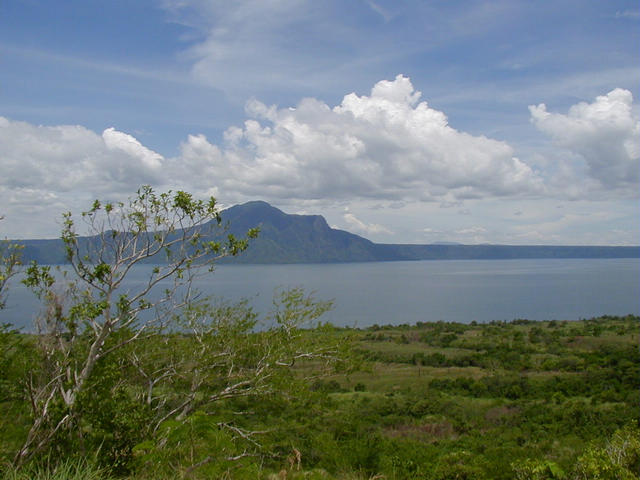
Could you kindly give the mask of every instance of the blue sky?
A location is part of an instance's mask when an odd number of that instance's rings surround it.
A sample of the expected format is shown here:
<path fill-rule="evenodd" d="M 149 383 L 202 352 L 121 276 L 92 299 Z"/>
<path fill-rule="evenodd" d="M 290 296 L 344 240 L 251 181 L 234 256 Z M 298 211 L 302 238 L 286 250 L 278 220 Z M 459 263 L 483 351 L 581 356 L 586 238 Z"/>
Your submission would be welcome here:
<path fill-rule="evenodd" d="M 213 194 L 226 205 L 263 198 L 290 213 L 321 213 L 334 225 L 382 242 L 435 242 L 538 244 L 640 244 L 640 127 L 638 102 L 640 81 L 640 6 L 637 1 L 368 1 L 240 0 L 236 2 L 196 0 L 83 1 L 7 0 L 0 5 L 0 211 L 0 237 L 55 237 L 63 210 L 81 211 L 94 198 L 116 199 L 128 196 L 140 185 L 187 190 L 202 196 Z"/>

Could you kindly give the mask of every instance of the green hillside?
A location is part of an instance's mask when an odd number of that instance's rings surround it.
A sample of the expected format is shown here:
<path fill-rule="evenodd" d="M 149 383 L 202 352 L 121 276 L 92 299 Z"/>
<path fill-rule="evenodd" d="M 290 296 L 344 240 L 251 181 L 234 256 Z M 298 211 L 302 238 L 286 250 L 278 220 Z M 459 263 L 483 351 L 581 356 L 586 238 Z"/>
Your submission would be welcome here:
<path fill-rule="evenodd" d="M 77 427 L 84 435 L 62 436 L 27 469 L 17 473 L 7 465 L 17 445 L 25 437 L 29 408 L 21 399 L 20 373 L 37 365 L 35 338 L 3 332 L 0 340 L 5 361 L 19 352 L 24 360 L 2 370 L 0 406 L 5 413 L 0 419 L 0 468 L 7 467 L 2 480 L 33 479 L 173 479 L 177 478 L 398 480 L 637 479 L 640 468 L 640 439 L 638 401 L 640 317 L 597 317 L 591 320 L 534 322 L 522 320 L 484 324 L 425 323 L 409 326 L 375 326 L 364 330 L 338 329 L 327 326 L 297 332 L 307 345 L 326 343 L 348 345 L 351 357 L 347 371 L 326 372 L 319 360 L 294 365 L 294 377 L 272 378 L 283 389 L 277 394 L 265 391 L 223 400 L 215 409 L 194 411 L 153 430 L 153 423 L 181 392 L 188 392 L 194 372 L 171 376 L 171 382 L 158 384 L 157 399 L 166 398 L 166 404 L 145 405 L 145 379 L 136 368 L 149 374 L 196 345 L 194 337 L 161 336 L 147 342 L 144 354 L 135 361 L 125 353 L 99 369 L 93 397 L 83 399 L 85 424 Z M 232 440 L 224 419 L 234 417 L 240 432 L 259 432 L 253 436 Z M 256 346 L 269 331 L 249 339 Z M 60 473 L 56 477 L 46 474 L 56 465 Z"/>

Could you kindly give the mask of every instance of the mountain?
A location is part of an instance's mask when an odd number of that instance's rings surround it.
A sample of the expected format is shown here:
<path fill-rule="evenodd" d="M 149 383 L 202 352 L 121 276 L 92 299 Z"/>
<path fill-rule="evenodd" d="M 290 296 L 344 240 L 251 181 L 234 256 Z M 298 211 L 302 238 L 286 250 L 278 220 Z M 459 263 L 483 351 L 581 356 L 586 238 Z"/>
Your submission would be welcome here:
<path fill-rule="evenodd" d="M 249 248 L 238 257 L 223 259 L 221 263 L 316 263 L 454 259 L 581 258 L 640 258 L 640 246 L 624 247 L 602 246 L 557 246 L 465 245 L 446 242 L 424 245 L 402 244 L 377 244 L 360 236 L 341 230 L 331 228 L 323 217 L 318 215 L 299 215 L 287 214 L 263 201 L 254 201 L 228 208 L 221 213 L 224 223 L 228 225 L 229 232 L 241 238 L 249 228 L 260 227 L 260 233 L 257 239 L 252 241 Z M 23 258 L 27 261 L 35 260 L 40 263 L 53 264 L 65 262 L 64 249 L 61 240 L 24 240 L 16 242 L 24 244 Z M 81 241 L 92 241 L 84 237 Z"/>
<path fill-rule="evenodd" d="M 231 233 L 241 237 L 249 228 L 260 227 L 260 235 L 240 257 L 225 260 L 228 262 L 241 263 L 321 263 L 377 261 L 376 244 L 360 236 L 344 231 L 331 228 L 323 217 L 318 215 L 299 215 L 287 214 L 265 202 L 255 201 L 232 207 L 222 212 L 223 220 L 229 222 Z"/>
<path fill-rule="evenodd" d="M 249 228 L 260 226 L 260 234 L 247 251 L 240 257 L 226 260 L 235 263 L 312 263 L 452 259 L 505 259 L 528 258 L 611 258 L 640 257 L 640 247 L 582 246 L 528 246 L 496 245 L 465 245 L 449 242 L 424 245 L 398 244 L 377 244 L 357 235 L 330 227 L 321 215 L 295 215 L 287 214 L 265 202 L 255 201 L 229 208 L 223 212 L 223 218 L 230 222 L 232 234 L 242 235 Z"/>

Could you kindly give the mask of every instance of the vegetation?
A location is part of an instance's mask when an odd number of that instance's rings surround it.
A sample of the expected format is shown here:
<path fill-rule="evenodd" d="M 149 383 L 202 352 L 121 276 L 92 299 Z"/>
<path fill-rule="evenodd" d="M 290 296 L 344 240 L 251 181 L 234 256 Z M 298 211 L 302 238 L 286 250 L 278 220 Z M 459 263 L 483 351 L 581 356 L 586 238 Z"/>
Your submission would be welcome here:
<path fill-rule="evenodd" d="M 0 240 L 0 310 L 5 307 L 5 298 L 9 281 L 17 274 L 20 263 L 22 247 L 4 240 Z M 0 215 L 0 221 L 4 218 Z"/>
<path fill-rule="evenodd" d="M 310 337 L 302 329 L 331 307 L 298 289 L 277 293 L 271 315 L 261 320 L 246 302 L 231 304 L 220 299 L 205 298 L 193 289 L 193 278 L 211 271 L 216 260 L 242 252 L 258 231 L 250 229 L 245 240 L 225 232 L 214 200 L 200 201 L 183 192 L 158 194 L 145 186 L 128 203 L 96 203 L 80 216 L 90 236 L 79 237 L 73 215 L 65 214 L 62 236 L 71 272 L 32 263 L 26 270 L 24 281 L 44 304 L 35 335 L 22 335 L 5 325 L 0 331 L 1 397 L 3 409 L 0 457 L 18 472 L 26 468 L 60 469 L 60 461 L 91 461 L 119 476 L 139 468 L 154 475 L 171 470 L 212 476 L 248 463 L 251 469 L 276 452 L 276 443 L 263 441 L 274 435 L 273 425 L 264 421 L 287 404 L 303 407 L 292 399 L 318 376 L 341 363 L 340 340 L 333 343 L 331 335 Z M 157 262 L 148 278 L 124 289 L 123 282 L 137 264 Z M 3 291 L 18 262 L 11 257 L 3 263 Z M 302 376 L 295 368 L 312 361 L 314 368 Z M 258 333 L 258 321 L 262 320 L 270 326 Z"/>
<path fill-rule="evenodd" d="M 163 334 L 147 339 L 135 357 L 128 349 L 97 368 L 91 394 L 78 407 L 83 421 L 63 436 L 25 467 L 32 472 L 53 466 L 51 458 L 82 462 L 103 476 L 134 478 L 271 478 L 340 478 L 439 479 L 606 479 L 637 478 L 640 465 L 640 431 L 638 427 L 637 393 L 639 373 L 638 316 L 600 318 L 575 322 L 514 322 L 471 325 L 440 323 L 395 327 L 374 327 L 364 330 L 337 329 L 326 325 L 296 331 L 296 343 L 318 353 L 317 360 L 280 367 L 249 395 L 213 399 L 226 376 L 212 369 L 197 391 L 195 405 L 184 414 L 162 420 L 193 389 L 196 366 L 218 355 L 222 344 L 235 349 L 235 361 L 249 368 L 270 344 L 291 349 L 290 336 L 283 345 L 274 338 L 285 333 L 279 328 L 258 332 L 220 331 L 205 339 L 193 334 Z M 9 412 L 0 425 L 3 461 L 8 466 L 29 426 L 30 413 L 21 381 L 39 360 L 37 339 L 5 330 L 2 337 L 4 356 L 2 409 Z M 347 373 L 332 373 L 319 363 L 321 345 L 350 344 L 362 360 L 361 369 Z M 239 321 L 246 312 L 244 305 L 218 305 L 219 310 Z M 285 294 L 286 301 L 298 305 L 305 296 L 299 291 Z M 280 317 L 302 313 L 281 303 Z M 180 372 L 162 378 L 169 363 Z M 7 467 L 6 475 L 17 475 L 21 472 Z"/>
<path fill-rule="evenodd" d="M 330 305 L 298 289 L 276 293 L 271 313 L 261 319 L 247 302 L 230 303 L 222 299 L 204 298 L 192 290 L 190 280 L 222 256 L 241 253 L 248 241 L 223 234 L 214 202 L 202 203 L 183 193 L 158 195 L 146 188 L 127 204 L 96 204 L 81 217 L 93 231 L 90 241 L 78 240 L 72 215 L 66 215 L 63 237 L 74 273 L 65 275 L 35 264 L 26 269 L 26 282 L 44 302 L 36 334 L 23 334 L 4 324 L 0 330 L 0 479 L 171 479 L 175 478 L 354 479 L 633 479 L 640 470 L 640 433 L 637 408 L 640 367 L 638 316 L 604 317 L 579 321 L 526 321 L 460 324 L 442 322 L 395 326 L 374 326 L 365 330 L 339 329 L 318 321 Z M 164 260 L 138 289 L 123 292 L 119 285 L 134 265 L 157 255 Z M 17 256 L 2 268 L 13 276 L 19 263 Z"/>

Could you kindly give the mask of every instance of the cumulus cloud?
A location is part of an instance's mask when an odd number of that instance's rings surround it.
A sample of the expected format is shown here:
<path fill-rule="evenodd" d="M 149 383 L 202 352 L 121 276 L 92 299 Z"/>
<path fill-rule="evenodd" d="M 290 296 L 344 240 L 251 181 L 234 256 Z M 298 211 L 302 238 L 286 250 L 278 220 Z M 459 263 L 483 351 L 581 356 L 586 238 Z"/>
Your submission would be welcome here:
<path fill-rule="evenodd" d="M 253 199 L 300 205 L 324 201 L 343 206 L 357 202 L 383 204 L 392 208 L 433 201 L 442 207 L 456 207 L 461 215 L 470 213 L 460 209 L 463 201 L 495 198 L 540 198 L 549 193 L 539 173 L 517 158 L 507 143 L 462 132 L 450 126 L 445 113 L 429 107 L 407 77 L 399 75 L 394 80 L 377 82 L 368 95 L 347 94 L 336 107 L 310 97 L 302 100 L 293 108 L 280 108 L 252 100 L 245 105 L 248 118 L 243 125 L 228 128 L 218 146 L 202 134 L 188 135 L 176 157 L 165 158 L 129 134 L 109 127 L 100 134 L 78 125 L 40 126 L 0 117 L 0 213 L 14 218 L 21 218 L 21 236 L 57 233 L 52 218 L 65 210 L 80 211 L 94 199 L 123 199 L 143 184 L 150 184 L 159 189 L 185 189 L 199 196 L 215 195 L 227 204 Z M 584 161 L 584 173 L 575 173 L 575 160 L 556 166 L 554 172 L 578 185 L 598 184 L 607 190 L 625 188 L 637 193 L 640 125 L 630 92 L 617 89 L 589 104 L 583 102 L 571 108 L 567 115 L 548 112 L 544 104 L 530 107 L 533 124 Z M 386 226 L 365 222 L 348 210 L 337 214 L 352 230 L 369 235 L 393 233 Z M 488 232 L 472 230 L 451 232 L 480 239 Z M 590 177 L 582 182 L 574 181 L 587 173 Z"/>
<path fill-rule="evenodd" d="M 358 218 L 351 212 L 348 211 L 343 214 L 343 218 L 347 224 L 350 231 L 353 231 L 365 234 L 393 234 L 393 232 L 387 228 L 381 225 L 372 223 L 370 224 L 363 221 Z"/>
<path fill-rule="evenodd" d="M 416 91 L 408 78 L 399 75 L 392 81 L 381 81 L 374 86 L 369 96 L 346 95 L 340 104 L 332 108 L 318 99 L 306 98 L 293 108 L 268 107 L 255 100 L 248 103 L 246 111 L 251 118 L 241 127 L 231 127 L 225 134 L 225 145 L 222 149 L 212 144 L 202 135 L 189 136 L 183 145 L 180 160 L 185 168 L 177 169 L 203 168 L 224 192 L 235 192 L 245 196 L 296 199 L 315 199 L 324 198 L 343 199 L 366 198 L 371 199 L 454 202 L 467 198 L 513 195 L 536 192 L 541 189 L 541 181 L 530 167 L 515 157 L 512 148 L 506 143 L 457 131 L 449 125 L 445 114 L 420 101 L 421 93 Z"/>
<path fill-rule="evenodd" d="M 529 107 L 533 124 L 541 131 L 550 136 L 557 146 L 565 148 L 581 157 L 586 164 L 588 175 L 607 189 L 627 188 L 636 189 L 640 178 L 640 120 L 634 107 L 631 91 L 617 88 L 605 95 L 597 97 L 592 103 L 581 102 L 571 107 L 567 114 L 553 113 L 548 112 L 545 104 L 533 105 Z"/>
<path fill-rule="evenodd" d="M 131 136 L 110 128 L 99 135 L 85 127 L 74 125 L 50 126 L 36 126 L 26 122 L 14 121 L 0 117 L 0 155 L 3 173 L 0 182 L 3 186 L 64 192 L 78 189 L 99 192 L 130 190 L 132 186 L 158 181 L 158 170 L 162 162 L 162 156 L 146 148 Z"/>
<path fill-rule="evenodd" d="M 132 158 L 139 160 L 143 166 L 153 170 L 157 170 L 161 167 L 163 158 L 161 155 L 143 146 L 137 139 L 130 135 L 118 131 L 113 128 L 106 128 L 102 134 L 102 138 L 107 148 L 112 151 L 116 151 L 120 150 Z"/>
<path fill-rule="evenodd" d="M 70 209 L 78 210 L 87 206 L 87 201 L 97 198 L 120 198 L 133 192 L 142 184 L 157 184 L 161 179 L 162 156 L 143 146 L 134 138 L 110 127 L 100 135 L 84 127 L 75 125 L 49 126 L 38 126 L 23 122 L 0 117 L 0 204 L 8 219 L 20 217 L 29 219 L 33 225 L 30 229 L 39 229 L 38 223 L 48 224 L 49 230 L 57 231 L 51 227 L 52 217 Z M 48 216 L 41 218 L 34 217 L 37 213 L 49 209 Z"/>
<path fill-rule="evenodd" d="M 377 82 L 368 95 L 347 94 L 339 105 L 332 107 L 314 98 L 302 99 L 295 108 L 278 108 L 253 100 L 246 104 L 247 121 L 227 130 L 220 145 L 213 144 L 202 134 L 188 135 L 176 157 L 166 158 L 145 146 L 130 134 L 109 127 L 100 134 L 78 125 L 39 126 L 0 117 L 0 160 L 3 174 L 0 180 L 0 201 L 23 214 L 33 211 L 27 202 L 55 205 L 57 212 L 85 208 L 87 200 L 98 198 L 123 198 L 145 183 L 161 188 L 186 189 L 200 196 L 222 194 L 225 203 L 259 198 L 272 201 L 303 202 L 326 200 L 336 201 L 375 200 L 401 205 L 405 202 L 436 201 L 443 205 L 459 205 L 463 199 L 521 195 L 541 192 L 542 181 L 529 166 L 515 157 L 511 147 L 503 142 L 458 131 L 449 125 L 445 114 L 430 107 L 406 77 L 399 75 L 394 80 Z M 344 219 L 353 228 L 364 233 L 390 233 L 381 226 L 362 222 L 350 213 Z"/>

